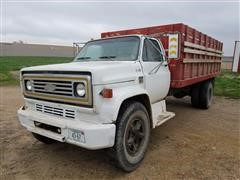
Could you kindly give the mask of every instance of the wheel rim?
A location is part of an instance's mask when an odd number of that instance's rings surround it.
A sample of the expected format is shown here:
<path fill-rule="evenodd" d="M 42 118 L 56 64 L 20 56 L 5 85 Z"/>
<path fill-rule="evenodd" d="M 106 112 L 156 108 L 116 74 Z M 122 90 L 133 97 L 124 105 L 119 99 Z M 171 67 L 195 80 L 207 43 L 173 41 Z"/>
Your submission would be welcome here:
<path fill-rule="evenodd" d="M 126 149 L 129 155 L 134 156 L 139 152 L 144 142 L 146 130 L 145 129 L 144 122 L 140 119 L 133 119 L 129 124 L 126 131 L 125 141 Z"/>

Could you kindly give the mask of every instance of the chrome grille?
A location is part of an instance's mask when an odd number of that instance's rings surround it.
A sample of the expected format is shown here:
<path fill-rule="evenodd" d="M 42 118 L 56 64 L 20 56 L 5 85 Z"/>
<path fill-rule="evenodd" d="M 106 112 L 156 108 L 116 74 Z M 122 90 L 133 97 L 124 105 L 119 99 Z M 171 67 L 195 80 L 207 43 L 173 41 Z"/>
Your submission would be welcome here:
<path fill-rule="evenodd" d="M 75 110 L 69 109 L 58 108 L 50 106 L 48 106 L 40 104 L 36 104 L 35 107 L 36 111 L 42 112 L 44 113 L 51 114 L 57 116 L 64 117 L 72 119 L 76 118 L 75 117 Z"/>
<path fill-rule="evenodd" d="M 73 89 L 73 83 L 70 81 L 62 81 L 44 80 L 32 80 L 33 86 L 33 92 L 48 94 L 60 95 L 69 96 L 74 96 Z"/>

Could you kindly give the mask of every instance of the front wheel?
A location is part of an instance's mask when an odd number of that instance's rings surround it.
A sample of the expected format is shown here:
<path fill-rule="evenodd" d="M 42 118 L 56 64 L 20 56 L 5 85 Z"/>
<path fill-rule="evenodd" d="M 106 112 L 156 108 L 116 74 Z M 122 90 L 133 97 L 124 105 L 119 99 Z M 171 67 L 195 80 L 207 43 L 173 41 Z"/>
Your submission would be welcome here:
<path fill-rule="evenodd" d="M 122 113 L 117 121 L 117 126 L 115 144 L 112 151 L 117 164 L 121 168 L 125 171 L 129 172 L 135 170 L 139 165 L 144 158 L 145 153 L 149 142 L 150 132 L 150 122 L 148 113 L 145 107 L 141 103 L 137 102 L 129 102 L 124 105 Z"/>

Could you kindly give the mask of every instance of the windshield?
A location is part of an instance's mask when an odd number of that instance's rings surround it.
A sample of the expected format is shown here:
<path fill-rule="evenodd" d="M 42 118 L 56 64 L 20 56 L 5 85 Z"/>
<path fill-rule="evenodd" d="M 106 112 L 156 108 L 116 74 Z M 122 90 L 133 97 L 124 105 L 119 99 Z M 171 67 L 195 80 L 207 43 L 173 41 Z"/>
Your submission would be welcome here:
<path fill-rule="evenodd" d="M 137 59 L 138 55 L 139 46 L 140 42 L 140 38 L 136 36 L 130 36 L 126 37 L 122 37 L 92 41 L 88 43 L 81 49 L 79 53 L 76 57 L 74 61 L 100 61 L 106 60 L 127 61 L 132 61 Z"/>

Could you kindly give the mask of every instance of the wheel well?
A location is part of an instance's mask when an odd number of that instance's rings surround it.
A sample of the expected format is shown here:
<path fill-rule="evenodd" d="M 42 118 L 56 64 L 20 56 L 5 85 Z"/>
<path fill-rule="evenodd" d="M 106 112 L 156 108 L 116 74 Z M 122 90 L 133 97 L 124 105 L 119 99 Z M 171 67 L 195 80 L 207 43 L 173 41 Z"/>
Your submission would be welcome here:
<path fill-rule="evenodd" d="M 120 108 L 118 115 L 118 118 L 120 114 L 121 115 L 129 103 L 129 102 L 133 101 L 131 102 L 135 101 L 133 102 L 139 102 L 143 104 L 148 112 L 149 115 L 151 128 L 153 127 L 152 120 L 152 115 L 151 106 L 149 98 L 146 94 L 139 94 L 141 95 L 137 95 L 124 100 L 121 105 Z"/>

